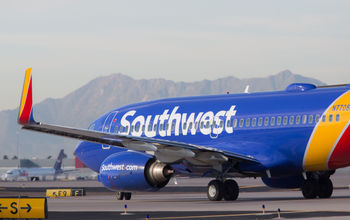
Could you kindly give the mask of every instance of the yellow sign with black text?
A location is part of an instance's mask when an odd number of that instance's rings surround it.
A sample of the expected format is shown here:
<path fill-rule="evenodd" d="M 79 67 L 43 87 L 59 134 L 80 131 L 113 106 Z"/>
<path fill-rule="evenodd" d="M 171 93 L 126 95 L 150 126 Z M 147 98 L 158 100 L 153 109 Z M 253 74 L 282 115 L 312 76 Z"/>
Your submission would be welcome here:
<path fill-rule="evenodd" d="M 47 189 L 46 192 L 46 197 L 62 197 L 79 196 L 84 196 L 85 194 L 84 190 L 82 189 Z"/>
<path fill-rule="evenodd" d="M 28 219 L 32 218 L 41 219 L 46 219 L 47 217 L 47 202 L 46 198 L 37 198 L 23 197 L 17 198 L 19 197 L 13 198 L 8 197 L 6 198 L 0 198 L 0 218 L 24 218 Z"/>
<path fill-rule="evenodd" d="M 46 197 L 67 197 L 71 196 L 71 189 L 47 189 L 46 192 Z"/>

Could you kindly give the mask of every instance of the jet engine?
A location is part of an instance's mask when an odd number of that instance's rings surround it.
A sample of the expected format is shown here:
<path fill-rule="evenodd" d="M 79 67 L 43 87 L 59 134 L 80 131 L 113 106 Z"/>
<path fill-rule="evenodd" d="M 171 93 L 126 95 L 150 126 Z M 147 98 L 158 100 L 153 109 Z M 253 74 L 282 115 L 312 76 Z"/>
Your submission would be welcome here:
<path fill-rule="evenodd" d="M 117 153 L 111 155 L 104 160 L 100 168 L 100 173 L 98 176 L 98 180 L 108 188 L 115 191 L 156 191 L 167 185 L 174 172 L 173 168 L 169 165 L 158 161 L 153 157 L 143 153 L 131 151 L 126 151 Z"/>

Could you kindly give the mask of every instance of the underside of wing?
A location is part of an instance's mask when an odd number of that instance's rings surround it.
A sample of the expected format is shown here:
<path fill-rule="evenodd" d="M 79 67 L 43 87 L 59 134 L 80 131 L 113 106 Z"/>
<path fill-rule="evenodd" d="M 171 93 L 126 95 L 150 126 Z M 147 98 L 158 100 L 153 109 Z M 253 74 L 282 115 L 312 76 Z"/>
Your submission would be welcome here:
<path fill-rule="evenodd" d="M 98 132 L 89 130 L 81 129 L 38 123 L 30 123 L 22 126 L 23 129 L 31 130 L 46 133 L 63 136 L 88 141 L 108 145 L 123 147 L 133 150 L 147 152 L 154 152 L 155 155 L 165 162 L 171 163 L 185 158 L 194 158 L 198 160 L 198 162 L 203 161 L 204 165 L 210 163 L 209 161 L 222 162 L 227 161 L 231 159 L 238 162 L 243 162 L 259 164 L 257 160 L 251 157 L 231 152 L 223 151 L 214 148 L 198 145 L 168 140 L 133 136 L 108 133 Z"/>

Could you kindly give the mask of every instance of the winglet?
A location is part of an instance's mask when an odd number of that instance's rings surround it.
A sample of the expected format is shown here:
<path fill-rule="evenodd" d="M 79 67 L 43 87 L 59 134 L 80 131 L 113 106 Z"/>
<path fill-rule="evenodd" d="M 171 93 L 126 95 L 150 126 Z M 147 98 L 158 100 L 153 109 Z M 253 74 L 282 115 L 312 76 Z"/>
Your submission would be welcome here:
<path fill-rule="evenodd" d="M 32 99 L 32 79 L 31 72 L 32 68 L 27 68 L 26 71 L 23 88 L 21 101 L 20 104 L 18 119 L 18 123 L 22 125 L 33 123 L 37 123 L 34 120 L 33 116 Z"/>

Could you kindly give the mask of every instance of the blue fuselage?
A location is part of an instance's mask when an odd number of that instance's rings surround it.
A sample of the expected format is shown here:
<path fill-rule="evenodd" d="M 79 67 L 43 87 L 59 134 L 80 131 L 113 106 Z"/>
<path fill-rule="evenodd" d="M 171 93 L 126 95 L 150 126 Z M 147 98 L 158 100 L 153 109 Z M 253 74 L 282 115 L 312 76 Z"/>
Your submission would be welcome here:
<path fill-rule="evenodd" d="M 276 175 L 299 173 L 303 170 L 303 160 L 307 145 L 314 128 L 320 118 L 326 110 L 334 101 L 338 97 L 349 89 L 349 87 L 312 89 L 305 91 L 292 90 L 288 91 L 228 95 L 219 95 L 199 97 L 171 98 L 134 104 L 119 108 L 107 113 L 91 124 L 90 130 L 170 140 L 210 147 L 251 157 L 257 159 L 264 167 L 241 164 L 241 171 L 258 171 L 264 169 L 268 169 Z M 119 147 L 113 147 L 84 141 L 79 144 L 76 150 L 76 155 L 89 167 L 98 172 L 102 163 L 109 155 L 126 150 Z"/>

